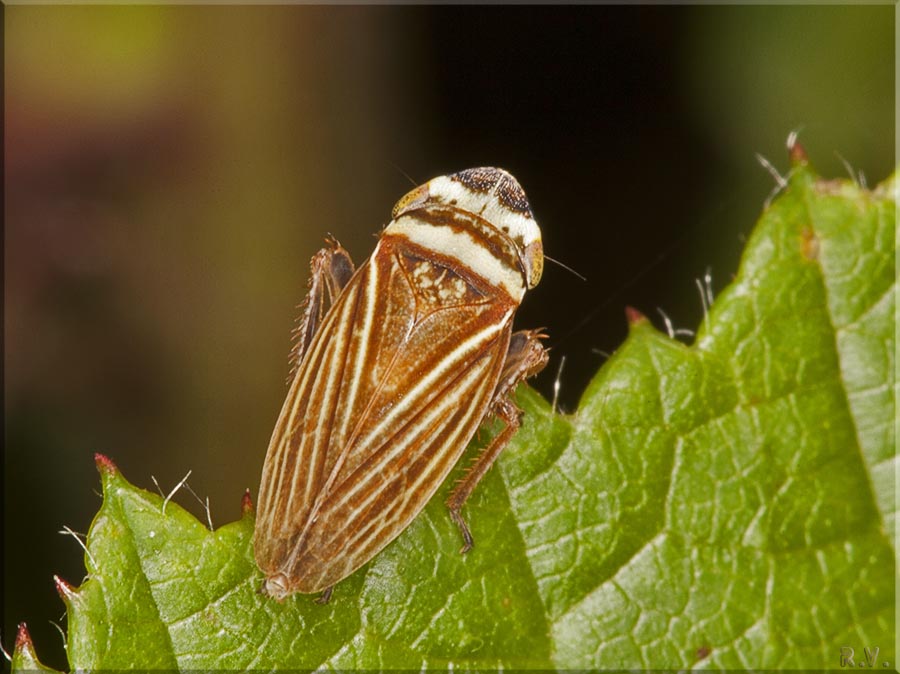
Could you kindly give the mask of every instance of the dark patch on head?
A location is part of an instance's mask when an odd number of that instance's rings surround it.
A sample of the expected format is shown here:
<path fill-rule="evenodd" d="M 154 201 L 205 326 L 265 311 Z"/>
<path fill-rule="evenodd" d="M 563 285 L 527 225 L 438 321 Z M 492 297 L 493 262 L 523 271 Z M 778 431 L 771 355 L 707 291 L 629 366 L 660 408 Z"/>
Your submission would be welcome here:
<path fill-rule="evenodd" d="M 524 215 L 530 216 L 530 206 L 524 191 L 516 180 L 511 176 L 507 174 L 501 180 L 497 190 L 497 195 L 501 202 L 509 209 Z"/>
<path fill-rule="evenodd" d="M 507 208 L 515 212 L 531 217 L 530 207 L 525 192 L 513 176 L 501 169 L 490 167 L 482 167 L 465 170 L 451 175 L 451 179 L 458 181 L 473 191 L 484 193 L 495 193 L 500 202 Z"/>
<path fill-rule="evenodd" d="M 482 167 L 480 168 L 467 169 L 451 175 L 450 178 L 458 181 L 470 189 L 477 192 L 488 193 L 492 191 L 500 180 L 505 174 L 502 170 L 490 167 Z"/>

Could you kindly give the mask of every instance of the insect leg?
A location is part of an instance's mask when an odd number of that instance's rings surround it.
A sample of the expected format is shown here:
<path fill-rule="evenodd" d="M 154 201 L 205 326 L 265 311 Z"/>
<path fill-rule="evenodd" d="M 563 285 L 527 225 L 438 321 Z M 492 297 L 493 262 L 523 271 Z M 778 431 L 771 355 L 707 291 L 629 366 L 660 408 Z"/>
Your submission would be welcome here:
<path fill-rule="evenodd" d="M 519 428 L 521 411 L 512 400 L 511 395 L 517 384 L 540 371 L 546 364 L 548 359 L 547 352 L 539 341 L 545 336 L 538 330 L 517 332 L 512 335 L 508 352 L 489 412 L 498 416 L 506 423 L 504 428 L 481 453 L 452 492 L 447 502 L 451 518 L 458 526 L 464 541 L 461 554 L 471 549 L 474 543 L 471 533 L 461 513 L 461 509 L 472 492 Z"/>
<path fill-rule="evenodd" d="M 547 337 L 540 329 L 537 330 L 525 330 L 512 333 L 506 359 L 494 395 L 494 404 L 503 397 L 511 393 L 519 383 L 543 370 L 548 361 L 548 353 L 540 341 Z"/>
<path fill-rule="evenodd" d="M 310 263 L 311 273 L 308 283 L 308 291 L 303 303 L 301 316 L 294 333 L 296 340 L 291 356 L 291 369 L 289 381 L 300 362 L 325 315 L 353 274 L 354 266 L 349 254 L 335 239 L 328 237 L 326 241 L 327 245 L 313 256 Z"/>
<path fill-rule="evenodd" d="M 317 604 L 323 605 L 328 604 L 333 594 L 334 586 L 333 584 L 325 589 L 319 597 L 314 600 Z"/>

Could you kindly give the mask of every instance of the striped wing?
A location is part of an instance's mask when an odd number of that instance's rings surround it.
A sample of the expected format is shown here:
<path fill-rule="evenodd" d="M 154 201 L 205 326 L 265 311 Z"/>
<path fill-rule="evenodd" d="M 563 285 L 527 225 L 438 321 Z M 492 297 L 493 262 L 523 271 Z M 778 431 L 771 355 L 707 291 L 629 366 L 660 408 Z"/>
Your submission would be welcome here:
<path fill-rule="evenodd" d="M 365 563 L 407 526 L 445 479 L 479 425 L 490 402 L 507 352 L 514 304 L 477 279 L 434 261 L 434 256 L 400 238 L 384 236 L 369 261 L 358 270 L 324 320 L 298 370 L 273 435 L 263 473 L 256 544 L 258 562 L 266 573 L 284 572 L 302 592 L 312 592 L 334 584 Z"/>

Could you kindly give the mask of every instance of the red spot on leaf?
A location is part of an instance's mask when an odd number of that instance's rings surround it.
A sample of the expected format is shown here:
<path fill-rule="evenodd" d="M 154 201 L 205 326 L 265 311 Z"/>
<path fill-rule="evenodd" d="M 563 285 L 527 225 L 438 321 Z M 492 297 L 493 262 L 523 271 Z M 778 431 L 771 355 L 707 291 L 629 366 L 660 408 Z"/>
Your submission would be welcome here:
<path fill-rule="evenodd" d="M 58 576 L 54 575 L 53 579 L 57 592 L 64 601 L 72 597 L 76 591 L 74 587 L 66 581 Z"/>
<path fill-rule="evenodd" d="M 247 489 L 244 494 L 241 501 L 241 510 L 242 516 L 254 511 L 254 506 L 251 497 L 249 488 Z"/>
<path fill-rule="evenodd" d="M 625 310 L 626 319 L 630 327 L 647 321 L 646 316 L 638 310 L 626 305 Z"/>
<path fill-rule="evenodd" d="M 31 638 L 27 628 L 26 623 L 22 622 L 18 626 L 15 646 L 17 651 L 25 649 L 31 650 L 33 646 Z"/>
<path fill-rule="evenodd" d="M 809 159 L 804 147 L 795 139 L 788 149 L 790 162 L 795 165 L 808 163 Z"/>
<path fill-rule="evenodd" d="M 97 468 L 101 473 L 114 474 L 118 472 L 117 466 L 115 465 L 113 461 L 104 455 L 99 453 L 95 453 L 94 457 Z"/>

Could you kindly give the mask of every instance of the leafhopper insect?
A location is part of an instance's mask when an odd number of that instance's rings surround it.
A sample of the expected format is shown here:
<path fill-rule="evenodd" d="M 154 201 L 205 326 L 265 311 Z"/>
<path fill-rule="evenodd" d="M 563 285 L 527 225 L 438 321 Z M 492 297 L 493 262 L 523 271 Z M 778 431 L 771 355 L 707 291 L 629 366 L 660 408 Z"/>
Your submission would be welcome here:
<path fill-rule="evenodd" d="M 312 258 L 309 289 L 300 321 L 289 392 L 273 432 L 262 472 L 254 540 L 256 561 L 266 577 L 262 592 L 280 600 L 294 593 L 326 592 L 376 555 L 408 526 L 444 481 L 484 419 L 494 415 L 506 422 L 458 483 L 447 501 L 451 517 L 461 531 L 465 553 L 474 543 L 461 511 L 463 504 L 518 428 L 520 412 L 510 396 L 518 383 L 541 370 L 548 362 L 540 331 L 512 331 L 513 317 L 526 291 L 538 284 L 544 263 L 541 236 L 523 189 L 508 172 L 495 168 L 477 168 L 434 179 L 408 193 L 396 205 L 371 257 L 356 270 L 348 253 L 334 239 Z"/>

